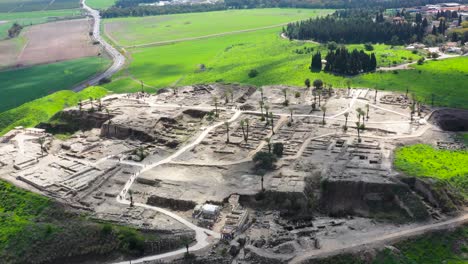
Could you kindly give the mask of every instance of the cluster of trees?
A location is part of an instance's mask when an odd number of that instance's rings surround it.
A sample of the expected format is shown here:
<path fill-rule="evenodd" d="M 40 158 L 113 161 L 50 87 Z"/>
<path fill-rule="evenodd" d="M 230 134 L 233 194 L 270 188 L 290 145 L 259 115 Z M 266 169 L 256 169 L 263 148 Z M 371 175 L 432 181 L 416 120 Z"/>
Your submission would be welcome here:
<path fill-rule="evenodd" d="M 385 43 L 395 45 L 417 41 L 422 41 L 427 25 L 427 20 L 422 20 L 414 25 L 410 23 L 393 23 L 388 21 L 378 22 L 382 19 L 374 19 L 374 15 L 372 15 L 368 12 L 359 11 L 353 15 L 346 13 L 338 12 L 330 16 L 312 19 L 288 24 L 283 31 L 290 39 L 299 39 L 301 40 L 312 39 L 323 42 L 334 41 L 338 41 L 342 43 L 360 43 L 364 42 Z"/>
<path fill-rule="evenodd" d="M 336 9 L 351 8 L 364 8 L 362 9 L 377 8 L 384 9 L 389 8 L 406 7 L 444 2 L 443 0 L 389 0 L 385 1 L 371 0 L 350 1 L 346 0 L 227 0 L 214 4 L 200 4 L 192 5 L 188 4 L 164 6 L 140 6 L 141 3 L 147 3 L 154 2 L 154 0 L 118 0 L 114 6 L 102 11 L 103 17 L 109 18 L 113 17 L 157 15 L 183 13 L 212 11 L 230 9 L 268 8 L 275 7 L 280 7 L 284 8 L 288 7 L 299 8 L 332 8 Z"/>
<path fill-rule="evenodd" d="M 331 49 L 326 56 L 326 64 L 323 71 L 331 72 L 339 74 L 351 75 L 355 75 L 360 73 L 365 72 L 375 71 L 377 66 L 377 61 L 374 53 L 368 54 L 362 50 L 358 51 L 359 50 L 355 49 L 350 53 L 344 46 L 333 51 Z M 318 57 L 316 54 L 315 65 L 311 65 L 311 68 L 318 69 L 318 60 L 321 59 L 319 53 Z M 311 62 L 314 63 L 314 56 Z M 320 66 L 321 69 L 321 63 Z"/>
<path fill-rule="evenodd" d="M 101 16 L 104 18 L 122 17 L 135 16 L 146 16 L 159 15 L 174 14 L 183 13 L 200 12 L 217 11 L 226 9 L 224 4 L 221 3 L 217 4 L 208 4 L 186 5 L 178 5 L 156 6 L 141 6 L 119 7 L 114 6 L 102 11 L 101 12 Z"/>
<path fill-rule="evenodd" d="M 22 26 L 15 22 L 8 31 L 8 34 L 9 38 L 13 38 L 18 36 L 23 28 Z"/>

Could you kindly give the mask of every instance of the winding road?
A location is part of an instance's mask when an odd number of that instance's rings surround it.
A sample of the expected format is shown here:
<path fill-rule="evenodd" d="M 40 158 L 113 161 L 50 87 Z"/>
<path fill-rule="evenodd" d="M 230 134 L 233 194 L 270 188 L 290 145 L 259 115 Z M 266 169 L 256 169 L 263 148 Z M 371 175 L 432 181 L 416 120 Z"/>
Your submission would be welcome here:
<path fill-rule="evenodd" d="M 89 79 L 84 81 L 73 88 L 72 90 L 76 92 L 80 91 L 84 89 L 90 85 L 94 85 L 98 84 L 101 79 L 105 78 L 109 78 L 123 67 L 125 63 L 125 56 L 124 56 L 104 39 L 101 37 L 100 28 L 101 18 L 98 10 L 93 9 L 86 4 L 86 0 L 82 0 L 81 4 L 83 9 L 87 11 L 90 16 L 94 19 L 93 32 L 93 40 L 99 42 L 103 49 L 113 60 L 113 64 L 104 72 L 92 77 Z"/>

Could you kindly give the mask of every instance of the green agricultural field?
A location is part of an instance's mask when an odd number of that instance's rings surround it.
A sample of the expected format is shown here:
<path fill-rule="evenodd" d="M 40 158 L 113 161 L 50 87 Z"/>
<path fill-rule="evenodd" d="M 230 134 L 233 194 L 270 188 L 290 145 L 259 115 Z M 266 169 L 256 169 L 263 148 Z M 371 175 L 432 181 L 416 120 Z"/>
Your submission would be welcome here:
<path fill-rule="evenodd" d="M 283 24 L 290 22 L 323 15 L 331 13 L 334 10 L 292 9 L 286 9 L 272 8 L 268 9 L 233 10 L 209 12 L 141 17 L 106 19 L 104 21 L 106 34 L 119 45 L 126 46 L 130 46 L 172 40 L 197 37 L 235 31 L 252 29 Z"/>
<path fill-rule="evenodd" d="M 468 195 L 468 166 L 464 166 L 464 164 L 468 164 L 468 151 L 464 150 L 457 151 L 443 150 L 438 150 L 431 146 L 422 144 L 417 144 L 410 146 L 406 146 L 398 149 L 395 154 L 395 159 L 394 163 L 396 168 L 404 172 L 409 175 L 419 177 L 431 177 L 450 181 L 467 195 Z"/>
<path fill-rule="evenodd" d="M 106 95 L 108 91 L 101 87 L 89 87 L 77 93 L 67 90 L 59 91 L 47 96 L 32 101 L 10 110 L 0 113 L 0 135 L 4 134 L 16 126 L 33 127 L 42 122 L 48 121 L 53 115 L 67 107 L 76 105 L 80 99 L 84 100 L 90 98 L 100 98 Z"/>
<path fill-rule="evenodd" d="M 82 11 L 79 9 L 66 9 L 64 10 L 52 10 L 44 11 L 24 12 L 0 13 L 0 21 L 5 21 L 2 23 L 0 23 L 0 40 L 6 38 L 8 30 L 15 22 L 21 25 L 26 26 L 54 21 L 64 19 L 74 18 L 82 16 Z"/>
<path fill-rule="evenodd" d="M 86 3 L 89 6 L 96 9 L 106 9 L 114 5 L 116 1 L 117 0 L 87 0 Z"/>
<path fill-rule="evenodd" d="M 92 76 L 108 67 L 110 61 L 101 59 L 96 57 L 88 57 L 62 62 L 36 66 L 26 68 L 9 70 L 0 72 L 0 92 L 2 95 L 0 98 L 0 113 L 30 101 L 52 93 L 59 90 L 69 89 L 74 85 Z"/>
<path fill-rule="evenodd" d="M 467 87 L 468 79 L 468 57 L 465 56 L 456 58 L 437 61 L 429 61 L 421 65 L 415 65 L 411 67 L 415 70 L 402 70 L 395 72 L 391 72 L 368 74 L 357 77 L 353 82 L 357 85 L 367 87 L 376 87 L 380 89 L 402 91 L 408 89 L 416 94 L 419 98 L 427 103 L 431 103 L 431 99 L 433 92 L 435 95 L 435 103 L 438 105 L 461 108 L 468 108 L 467 100 L 468 96 L 468 91 Z"/>
<path fill-rule="evenodd" d="M 53 1 L 47 0 L 0 0 L 0 12 L 4 13 L 21 12 L 39 11 L 46 10 L 51 10 L 70 9 L 79 7 L 79 1 L 75 0 L 57 0 Z"/>

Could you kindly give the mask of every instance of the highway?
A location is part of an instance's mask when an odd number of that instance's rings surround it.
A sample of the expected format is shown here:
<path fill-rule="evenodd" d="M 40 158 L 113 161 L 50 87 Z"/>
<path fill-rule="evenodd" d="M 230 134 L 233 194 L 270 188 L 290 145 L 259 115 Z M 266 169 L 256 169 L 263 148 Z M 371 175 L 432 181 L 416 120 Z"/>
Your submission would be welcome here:
<path fill-rule="evenodd" d="M 94 41 L 98 41 L 102 47 L 105 52 L 112 58 L 113 64 L 104 72 L 94 76 L 89 79 L 84 81 L 73 88 L 72 90 L 76 92 L 81 91 L 89 85 L 95 85 L 103 78 L 108 78 L 117 72 L 124 66 L 125 62 L 125 57 L 116 49 L 111 45 L 104 40 L 101 36 L 100 28 L 101 18 L 98 10 L 95 10 L 90 7 L 86 5 L 86 0 L 82 0 L 81 4 L 83 9 L 87 11 L 90 16 L 94 19 L 93 31 L 93 35 L 92 37 Z"/>

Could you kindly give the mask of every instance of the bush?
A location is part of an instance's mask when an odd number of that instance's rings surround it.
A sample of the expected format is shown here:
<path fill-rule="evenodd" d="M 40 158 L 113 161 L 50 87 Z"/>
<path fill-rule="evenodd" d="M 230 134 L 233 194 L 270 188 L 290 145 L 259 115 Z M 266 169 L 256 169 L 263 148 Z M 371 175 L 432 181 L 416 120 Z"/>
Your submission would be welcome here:
<path fill-rule="evenodd" d="M 254 163 L 254 167 L 257 172 L 262 173 L 274 169 L 275 162 L 278 161 L 276 157 L 273 153 L 260 151 L 255 154 L 253 158 Z"/>
<path fill-rule="evenodd" d="M 370 43 L 365 43 L 364 46 L 366 51 L 373 51 L 374 49 L 373 45 Z"/>
<path fill-rule="evenodd" d="M 277 142 L 279 143 L 274 143 L 273 146 L 273 154 L 274 154 L 278 157 L 282 157 L 284 149 L 284 147 L 283 143 L 281 143 Z"/>
<path fill-rule="evenodd" d="M 295 98 L 300 98 L 301 95 L 300 92 L 296 92 L 295 94 Z"/>
<path fill-rule="evenodd" d="M 111 78 L 105 77 L 101 79 L 100 78 L 99 83 L 100 85 L 110 83 L 112 81 Z"/>
<path fill-rule="evenodd" d="M 249 78 L 253 78 L 257 76 L 259 73 L 256 69 L 251 69 L 253 70 L 250 70 L 248 74 Z"/>

